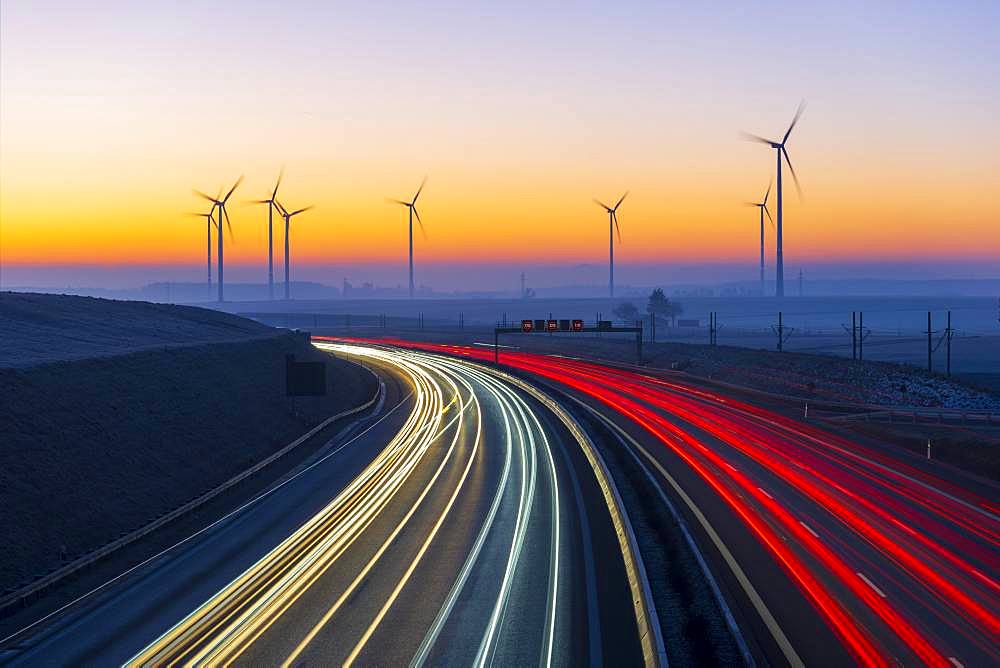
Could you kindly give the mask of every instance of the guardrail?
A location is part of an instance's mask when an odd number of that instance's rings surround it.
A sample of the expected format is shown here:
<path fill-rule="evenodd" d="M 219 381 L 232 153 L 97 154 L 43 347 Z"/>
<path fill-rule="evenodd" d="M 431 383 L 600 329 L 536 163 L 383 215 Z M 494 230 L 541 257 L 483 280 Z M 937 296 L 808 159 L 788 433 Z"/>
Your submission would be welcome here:
<path fill-rule="evenodd" d="M 381 394 L 383 387 L 380 382 L 372 398 L 360 406 L 341 412 L 326 419 L 295 440 L 251 467 L 186 503 L 163 514 L 140 528 L 126 534 L 47 574 L 23 587 L 0 597 L 0 612 L 18 603 L 25 603 L 28 598 L 40 592 L 177 519 L 197 509 L 214 498 L 273 463 L 336 421 L 348 416 L 362 412 L 375 405 Z"/>
<path fill-rule="evenodd" d="M 843 414 L 829 415 L 814 412 L 812 416 L 831 422 L 857 422 L 855 421 L 924 424 L 930 423 L 944 424 L 1000 426 L 1000 414 L 984 410 L 973 410 L 926 408 L 895 408 L 893 409 L 875 410 Z"/>

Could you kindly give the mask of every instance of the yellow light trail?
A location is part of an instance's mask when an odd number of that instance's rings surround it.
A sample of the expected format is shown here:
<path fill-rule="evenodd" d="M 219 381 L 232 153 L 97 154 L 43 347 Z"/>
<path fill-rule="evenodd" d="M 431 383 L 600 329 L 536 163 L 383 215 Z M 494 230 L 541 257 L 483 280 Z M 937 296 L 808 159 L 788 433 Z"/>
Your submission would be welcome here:
<path fill-rule="evenodd" d="M 407 374 L 414 388 L 415 406 L 400 431 L 370 465 L 323 509 L 268 554 L 208 601 L 128 662 L 132 665 L 175 665 L 182 662 L 188 665 L 203 662 L 207 654 L 227 644 L 239 631 L 248 631 L 267 620 L 263 613 L 283 612 L 337 559 L 386 506 L 421 460 L 438 434 L 445 404 L 443 390 L 428 372 L 401 359 L 395 363 Z"/>
<path fill-rule="evenodd" d="M 318 581 L 392 503 L 415 470 L 433 454 L 434 471 L 400 519 L 328 609 L 314 621 L 282 664 L 288 666 L 298 660 L 370 574 L 434 491 L 447 479 L 451 480 L 429 530 L 363 632 L 349 642 L 345 665 L 357 660 L 408 584 L 450 516 L 483 446 L 483 418 L 479 395 L 489 396 L 499 408 L 504 427 L 504 467 L 485 522 L 413 662 L 425 662 L 474 568 L 492 568 L 480 559 L 482 547 L 496 527 L 494 522 L 506 493 L 516 499 L 513 527 L 495 535 L 491 545 L 507 552 L 496 575 L 495 595 L 482 622 L 482 637 L 470 640 L 478 665 L 492 663 L 511 600 L 512 586 L 521 569 L 534 510 L 539 506 L 539 475 L 544 469 L 551 497 L 548 530 L 547 548 L 549 560 L 540 664 L 551 664 L 559 599 L 560 514 L 558 480 L 546 432 L 526 401 L 505 383 L 467 363 L 419 353 L 319 343 L 320 348 L 370 357 L 373 361 L 398 367 L 413 387 L 414 407 L 399 431 L 370 464 L 331 501 L 281 543 L 199 607 L 130 660 L 127 665 L 229 665 L 237 660 Z M 474 413 L 474 437 L 470 448 L 457 448 L 467 416 Z M 448 448 L 431 448 L 442 435 L 454 429 Z M 458 476 L 442 475 L 450 466 L 458 468 Z M 517 469 L 511 468 L 514 454 L 520 462 Z"/>

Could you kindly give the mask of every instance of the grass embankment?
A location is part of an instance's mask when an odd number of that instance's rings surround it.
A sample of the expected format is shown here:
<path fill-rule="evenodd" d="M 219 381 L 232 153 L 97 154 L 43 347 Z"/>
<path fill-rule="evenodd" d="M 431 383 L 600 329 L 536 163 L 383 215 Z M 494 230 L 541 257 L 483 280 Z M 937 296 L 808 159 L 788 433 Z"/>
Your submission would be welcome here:
<path fill-rule="evenodd" d="M 302 335 L 239 323 L 235 331 L 243 340 L 176 345 L 112 355 L 0 369 L 0 535 L 4 535 L 4 549 L 0 551 L 0 590 L 17 586 L 62 564 L 63 556 L 71 558 L 87 552 L 218 485 L 283 446 L 326 417 L 366 402 L 377 389 L 371 372 L 313 349 Z M 328 361 L 329 396 L 296 400 L 297 415 L 285 394 L 285 354 Z M 173 336 L 175 342 L 198 337 Z"/>

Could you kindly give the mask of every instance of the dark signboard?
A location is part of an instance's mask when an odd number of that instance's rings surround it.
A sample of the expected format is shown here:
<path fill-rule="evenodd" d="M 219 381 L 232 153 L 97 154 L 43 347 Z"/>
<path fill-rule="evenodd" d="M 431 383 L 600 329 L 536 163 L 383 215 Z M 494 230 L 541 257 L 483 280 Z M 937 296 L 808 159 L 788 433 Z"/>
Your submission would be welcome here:
<path fill-rule="evenodd" d="M 297 362 L 294 355 L 286 355 L 286 396 L 325 396 L 327 392 L 326 375 L 326 362 Z"/>
<path fill-rule="evenodd" d="M 533 331 L 533 320 L 526 319 L 521 321 L 521 330 L 525 333 L 529 333 Z"/>

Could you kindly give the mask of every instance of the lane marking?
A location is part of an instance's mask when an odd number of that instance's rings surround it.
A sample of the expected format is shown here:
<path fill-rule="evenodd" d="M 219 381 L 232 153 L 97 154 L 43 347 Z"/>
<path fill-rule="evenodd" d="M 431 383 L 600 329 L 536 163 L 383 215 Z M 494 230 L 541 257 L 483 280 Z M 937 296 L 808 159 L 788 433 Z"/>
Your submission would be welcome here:
<path fill-rule="evenodd" d="M 858 577 L 861 579 L 882 598 L 887 598 L 887 595 L 871 580 L 867 577 L 861 572 L 857 572 Z"/>
<path fill-rule="evenodd" d="M 799 522 L 801 526 L 805 528 L 814 537 L 818 539 L 819 535 L 807 524 L 803 521 L 800 520 Z"/>

